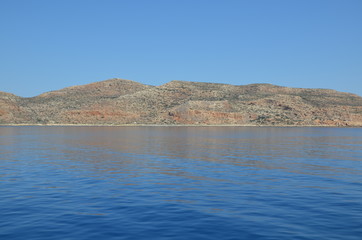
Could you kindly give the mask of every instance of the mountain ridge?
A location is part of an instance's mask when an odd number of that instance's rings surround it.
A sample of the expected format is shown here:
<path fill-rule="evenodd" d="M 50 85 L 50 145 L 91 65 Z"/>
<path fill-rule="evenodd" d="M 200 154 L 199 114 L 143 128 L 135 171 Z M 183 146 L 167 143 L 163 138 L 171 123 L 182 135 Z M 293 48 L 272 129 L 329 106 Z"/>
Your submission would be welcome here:
<path fill-rule="evenodd" d="M 110 125 L 137 124 L 186 125 L 236 125 L 315 126 L 362 126 L 362 97 L 355 94 L 342 92 L 330 89 L 292 88 L 263 83 L 258 84 L 238 85 L 219 83 L 211 83 L 174 80 L 159 86 L 147 85 L 130 80 L 115 78 L 102 81 L 76 86 L 67 87 L 62 89 L 48 92 L 29 98 L 20 97 L 10 93 L 0 92 L 0 124 L 73 124 Z"/>

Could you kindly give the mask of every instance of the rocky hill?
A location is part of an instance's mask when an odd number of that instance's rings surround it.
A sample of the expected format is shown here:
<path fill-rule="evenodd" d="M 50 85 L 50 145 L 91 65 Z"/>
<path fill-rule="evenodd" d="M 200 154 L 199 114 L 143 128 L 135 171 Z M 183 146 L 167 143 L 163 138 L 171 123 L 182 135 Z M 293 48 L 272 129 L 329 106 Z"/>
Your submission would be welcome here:
<path fill-rule="evenodd" d="M 128 80 L 118 79 L 113 79 L 80 86 L 74 86 L 56 91 L 48 92 L 32 98 L 22 98 L 9 93 L 0 92 L 0 124 L 98 124 L 102 125 L 133 124 L 203 124 L 210 125 L 214 124 L 229 125 L 302 125 L 355 126 L 362 126 L 362 97 L 352 94 L 323 89 L 308 89 L 283 87 L 267 84 L 255 84 L 239 86 L 224 84 L 177 81 L 173 81 L 160 86 L 150 86 Z"/>

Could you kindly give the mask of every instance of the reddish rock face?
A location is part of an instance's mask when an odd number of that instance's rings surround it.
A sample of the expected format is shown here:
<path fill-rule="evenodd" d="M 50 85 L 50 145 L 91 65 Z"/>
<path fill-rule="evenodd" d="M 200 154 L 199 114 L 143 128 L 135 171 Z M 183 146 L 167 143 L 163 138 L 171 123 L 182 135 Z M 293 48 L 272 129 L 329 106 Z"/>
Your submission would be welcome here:
<path fill-rule="evenodd" d="M 144 85 L 133 81 L 118 79 L 109 80 L 81 86 L 75 86 L 56 91 L 45 93 L 33 98 L 21 98 L 11 94 L 0 92 L 0 124 L 181 124 L 260 125 L 293 125 L 300 126 L 304 125 L 353 126 L 362 126 L 362 98 L 357 95 L 322 89 L 307 89 L 280 87 L 268 84 L 254 84 L 242 86 L 237 86 L 224 84 L 172 81 L 159 87 Z"/>
<path fill-rule="evenodd" d="M 0 92 L 0 124 L 17 123 L 22 123 L 26 121 L 30 120 L 30 116 L 29 109 L 28 109 L 24 107 L 20 104 L 21 98 L 12 94 L 3 92 Z"/>

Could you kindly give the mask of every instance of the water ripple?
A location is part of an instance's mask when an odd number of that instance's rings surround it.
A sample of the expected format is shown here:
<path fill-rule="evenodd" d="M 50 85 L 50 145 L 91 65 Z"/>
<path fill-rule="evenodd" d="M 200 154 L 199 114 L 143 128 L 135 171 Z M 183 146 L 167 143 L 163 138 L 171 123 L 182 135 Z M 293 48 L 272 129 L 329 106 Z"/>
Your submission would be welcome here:
<path fill-rule="evenodd" d="M 362 134 L 362 129 L 318 128 L 263 128 L 211 127 L 205 128 L 186 127 L 0 127 L 0 214 L 0 239 L 344 239 L 359 240 L 362 235 Z"/>

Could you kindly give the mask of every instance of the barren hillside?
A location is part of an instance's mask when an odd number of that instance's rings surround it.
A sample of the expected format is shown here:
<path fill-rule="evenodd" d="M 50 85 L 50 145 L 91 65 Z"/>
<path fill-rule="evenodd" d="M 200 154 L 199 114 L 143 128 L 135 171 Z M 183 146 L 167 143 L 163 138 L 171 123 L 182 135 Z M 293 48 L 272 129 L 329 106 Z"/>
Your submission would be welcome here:
<path fill-rule="evenodd" d="M 317 125 L 340 126 L 362 126 L 362 97 L 353 94 L 324 89 L 307 89 L 282 87 L 268 84 L 234 85 L 210 83 L 175 81 L 159 86 L 150 86 L 128 80 L 118 79 L 112 79 L 80 86 L 69 87 L 61 90 L 44 93 L 38 96 L 30 98 L 22 98 L 8 93 L 0 92 L 0 124 L 142 124 L 217 124 L 226 125 L 230 124 L 243 125 Z"/>

